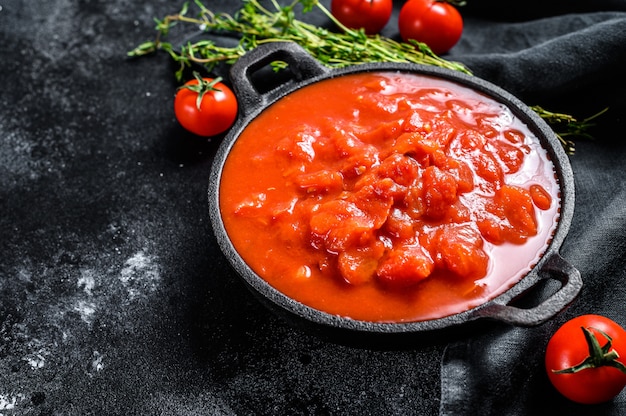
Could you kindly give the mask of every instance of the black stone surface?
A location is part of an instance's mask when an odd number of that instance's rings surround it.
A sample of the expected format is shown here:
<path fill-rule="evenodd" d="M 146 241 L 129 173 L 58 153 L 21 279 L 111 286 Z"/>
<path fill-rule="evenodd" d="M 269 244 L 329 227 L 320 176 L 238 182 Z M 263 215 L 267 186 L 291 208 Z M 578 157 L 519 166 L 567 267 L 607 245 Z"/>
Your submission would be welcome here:
<path fill-rule="evenodd" d="M 623 164 L 625 154 L 623 113 L 614 111 L 597 131 L 597 141 L 582 141 L 572 161 L 577 183 L 577 206 L 571 235 L 563 252 L 583 273 L 587 290 L 567 314 L 533 331 L 489 326 L 448 338 L 434 337 L 412 346 L 394 344 L 375 349 L 335 343 L 294 328 L 269 312 L 246 290 L 217 248 L 208 219 L 206 192 L 211 161 L 220 139 L 203 140 L 186 133 L 176 124 L 171 105 L 176 86 L 172 64 L 166 54 L 130 61 L 125 52 L 153 36 L 154 18 L 178 11 L 183 2 L 135 0 L 51 0 L 43 2 L 0 0 L 0 415 L 434 415 L 440 412 L 441 390 L 441 369 L 445 346 L 484 343 L 501 352 L 502 332 L 512 331 L 541 345 L 559 322 L 576 313 L 605 312 L 626 325 L 624 305 L 626 200 Z M 517 23 L 482 14 L 480 1 L 469 11 L 464 38 L 451 55 L 474 65 L 485 75 L 492 74 L 499 50 L 489 29 L 515 28 Z M 498 403 L 507 414 L 532 414 L 526 406 L 498 395 L 514 391 L 496 370 L 475 379 L 454 378 L 477 401 Z M 576 84 L 576 79 L 564 89 L 552 88 L 546 99 L 574 110 L 571 99 L 586 90 L 584 110 L 622 103 L 623 80 L 616 88 L 599 90 L 593 80 Z M 535 353 L 518 376 L 539 382 L 518 384 L 523 396 L 560 403 L 557 394 L 545 385 L 539 353 Z M 535 91 L 517 90 L 504 76 L 494 80 L 525 98 L 541 96 Z M 235 11 L 239 2 L 208 1 L 215 10 Z M 616 414 L 625 401 L 623 394 L 614 405 L 597 409 L 599 414 Z M 441 410 L 471 415 L 477 407 L 445 406 Z M 626 9 L 623 2 L 603 2 L 598 7 Z M 567 11 L 549 11 L 561 23 Z M 615 68 L 624 68 L 624 56 L 615 56 Z M 492 391 L 480 384 L 509 386 Z M 530 350 L 528 343 L 521 342 L 522 351 Z"/>

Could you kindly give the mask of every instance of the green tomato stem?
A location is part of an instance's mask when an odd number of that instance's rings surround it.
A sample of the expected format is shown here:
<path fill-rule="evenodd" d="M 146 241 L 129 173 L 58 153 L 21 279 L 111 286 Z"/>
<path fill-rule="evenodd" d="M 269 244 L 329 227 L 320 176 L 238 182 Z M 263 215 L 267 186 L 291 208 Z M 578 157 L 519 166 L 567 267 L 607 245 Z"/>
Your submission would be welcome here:
<path fill-rule="evenodd" d="M 222 91 L 215 87 L 218 83 L 222 81 L 222 77 L 218 77 L 209 81 L 203 78 L 198 72 L 194 71 L 193 74 L 194 78 L 199 82 L 196 84 L 186 84 L 178 88 L 178 90 L 183 89 L 188 89 L 198 94 L 196 101 L 196 106 L 200 111 L 201 104 L 204 96 L 207 92 L 212 91 Z"/>
<path fill-rule="evenodd" d="M 589 355 L 580 363 L 574 366 L 560 370 L 551 370 L 556 374 L 569 374 L 576 373 L 583 370 L 603 367 L 607 366 L 616 368 L 626 374 L 626 366 L 618 360 L 620 357 L 617 351 L 611 349 L 612 345 L 612 338 L 604 332 L 596 328 L 597 331 L 604 336 L 607 340 L 604 346 L 601 346 L 596 336 L 587 328 L 581 327 L 588 345 Z"/>

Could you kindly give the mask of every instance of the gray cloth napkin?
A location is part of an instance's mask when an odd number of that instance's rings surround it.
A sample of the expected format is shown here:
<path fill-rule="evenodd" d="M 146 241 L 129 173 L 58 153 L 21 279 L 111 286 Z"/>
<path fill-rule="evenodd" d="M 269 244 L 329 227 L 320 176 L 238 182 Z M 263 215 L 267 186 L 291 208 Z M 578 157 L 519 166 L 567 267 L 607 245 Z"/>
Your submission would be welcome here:
<path fill-rule="evenodd" d="M 626 327 L 626 186 L 623 163 L 626 158 L 626 138 L 624 118 L 626 111 L 626 2 L 555 2 L 543 16 L 539 5 L 525 2 L 524 7 L 477 1 L 468 11 L 464 38 L 448 57 L 465 63 L 476 75 L 498 84 L 530 105 L 539 104 L 583 118 L 608 106 L 610 110 L 597 120 L 597 127 L 591 130 L 596 139 L 577 141 L 575 154 L 570 157 L 575 178 L 576 194 L 575 213 L 570 231 L 561 251 L 562 256 L 580 270 L 585 285 L 578 299 L 567 309 L 549 322 L 534 328 L 494 326 L 493 330 L 448 345 L 442 358 L 440 415 L 531 415 L 548 414 L 551 409 L 558 409 L 560 415 L 626 415 L 626 392 L 622 392 L 613 402 L 592 406 L 578 405 L 563 398 L 551 386 L 545 373 L 543 359 L 548 340 L 561 324 L 575 316 L 590 313 L 606 315 Z"/>

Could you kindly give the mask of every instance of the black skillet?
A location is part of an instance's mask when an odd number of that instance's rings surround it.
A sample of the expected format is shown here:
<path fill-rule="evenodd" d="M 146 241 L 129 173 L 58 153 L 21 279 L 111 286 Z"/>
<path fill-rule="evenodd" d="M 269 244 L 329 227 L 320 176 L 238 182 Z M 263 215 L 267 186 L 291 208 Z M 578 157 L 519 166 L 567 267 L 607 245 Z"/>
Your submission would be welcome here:
<path fill-rule="evenodd" d="M 214 233 L 223 253 L 251 291 L 271 309 L 291 321 L 313 329 L 346 335 L 362 335 L 409 334 L 418 336 L 422 333 L 453 328 L 475 321 L 495 320 L 518 326 L 534 326 L 549 320 L 574 300 L 583 286 L 580 272 L 559 255 L 559 249 L 568 232 L 574 208 L 574 180 L 569 160 L 555 134 L 539 116 L 519 100 L 500 88 L 484 80 L 458 72 L 437 67 L 412 64 L 382 63 L 355 65 L 338 69 L 330 69 L 322 65 L 302 48 L 293 43 L 280 42 L 262 45 L 244 56 L 231 68 L 231 80 L 240 105 L 239 118 L 220 146 L 213 163 L 208 191 L 210 214 Z M 248 266 L 231 244 L 220 215 L 219 192 L 222 169 L 232 147 L 248 124 L 271 104 L 294 91 L 322 80 L 365 71 L 400 71 L 443 78 L 474 89 L 508 106 L 516 116 L 524 122 L 537 137 L 553 162 L 560 189 L 560 207 L 558 224 L 546 250 L 537 264 L 514 285 L 503 293 L 480 305 L 469 310 L 441 318 L 416 322 L 384 323 L 361 321 L 333 315 L 314 309 L 288 297 L 271 286 Z M 544 286 L 544 282 L 558 282 L 558 289 L 531 307 L 519 307 L 512 305 L 530 291 Z M 286 61 L 290 69 L 281 76 L 274 75 L 267 69 L 272 61 Z M 274 82 L 270 85 L 266 84 L 268 79 Z"/>

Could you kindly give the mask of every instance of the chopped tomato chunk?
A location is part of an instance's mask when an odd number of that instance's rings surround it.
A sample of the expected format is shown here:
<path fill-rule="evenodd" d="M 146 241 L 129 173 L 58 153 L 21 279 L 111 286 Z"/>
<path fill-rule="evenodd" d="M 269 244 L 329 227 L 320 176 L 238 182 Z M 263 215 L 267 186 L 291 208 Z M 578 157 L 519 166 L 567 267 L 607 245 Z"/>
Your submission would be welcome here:
<path fill-rule="evenodd" d="M 430 166 L 425 169 L 422 177 L 423 189 L 423 196 L 425 204 L 425 213 L 427 217 L 434 219 L 442 219 L 447 213 L 451 205 L 456 201 L 457 195 L 457 183 L 453 175 L 434 166 Z"/>
<path fill-rule="evenodd" d="M 509 185 L 505 185 L 496 192 L 492 201 L 486 205 L 486 211 L 478 225 L 485 238 L 494 243 L 499 244 L 506 242 L 518 244 L 524 243 L 528 237 L 535 235 L 537 232 L 537 223 L 535 215 L 533 203 L 528 191 L 516 186 Z"/>
<path fill-rule="evenodd" d="M 295 179 L 295 183 L 299 187 L 307 192 L 324 192 L 341 190 L 343 186 L 343 176 L 339 173 L 326 170 L 320 170 L 320 171 L 298 175 Z"/>
<path fill-rule="evenodd" d="M 425 279 L 430 276 L 434 269 L 434 262 L 427 251 L 421 245 L 404 245 L 390 252 L 382 261 L 377 271 L 378 276 L 382 282 L 396 286 L 405 286 L 417 283 Z"/>
<path fill-rule="evenodd" d="M 478 231 L 468 225 L 453 225 L 443 227 L 439 231 L 437 238 L 437 260 L 442 263 L 442 266 L 459 276 L 471 279 L 483 277 L 487 272 L 489 260 L 487 255 L 483 249 L 483 239 Z"/>
<path fill-rule="evenodd" d="M 363 188 L 350 198 L 332 200 L 321 205 L 312 215 L 310 225 L 314 241 L 332 252 L 337 252 L 354 247 L 362 246 L 374 240 L 376 230 L 382 227 L 387 218 L 393 202 L 392 198 L 378 192 L 372 185 Z"/>
<path fill-rule="evenodd" d="M 550 208 L 552 203 L 552 198 L 548 192 L 541 185 L 535 184 L 530 187 L 529 191 L 533 202 L 538 208 L 542 210 L 546 210 Z"/>
<path fill-rule="evenodd" d="M 523 150 L 519 147 L 504 141 L 494 141 L 495 153 L 505 168 L 505 173 L 508 174 L 518 172 L 522 166 L 525 156 Z"/>
<path fill-rule="evenodd" d="M 366 283 L 372 280 L 375 276 L 379 261 L 384 253 L 384 246 L 379 241 L 370 246 L 354 249 L 349 249 L 338 254 L 338 267 L 342 277 L 347 282 L 351 284 L 359 284 Z"/>

